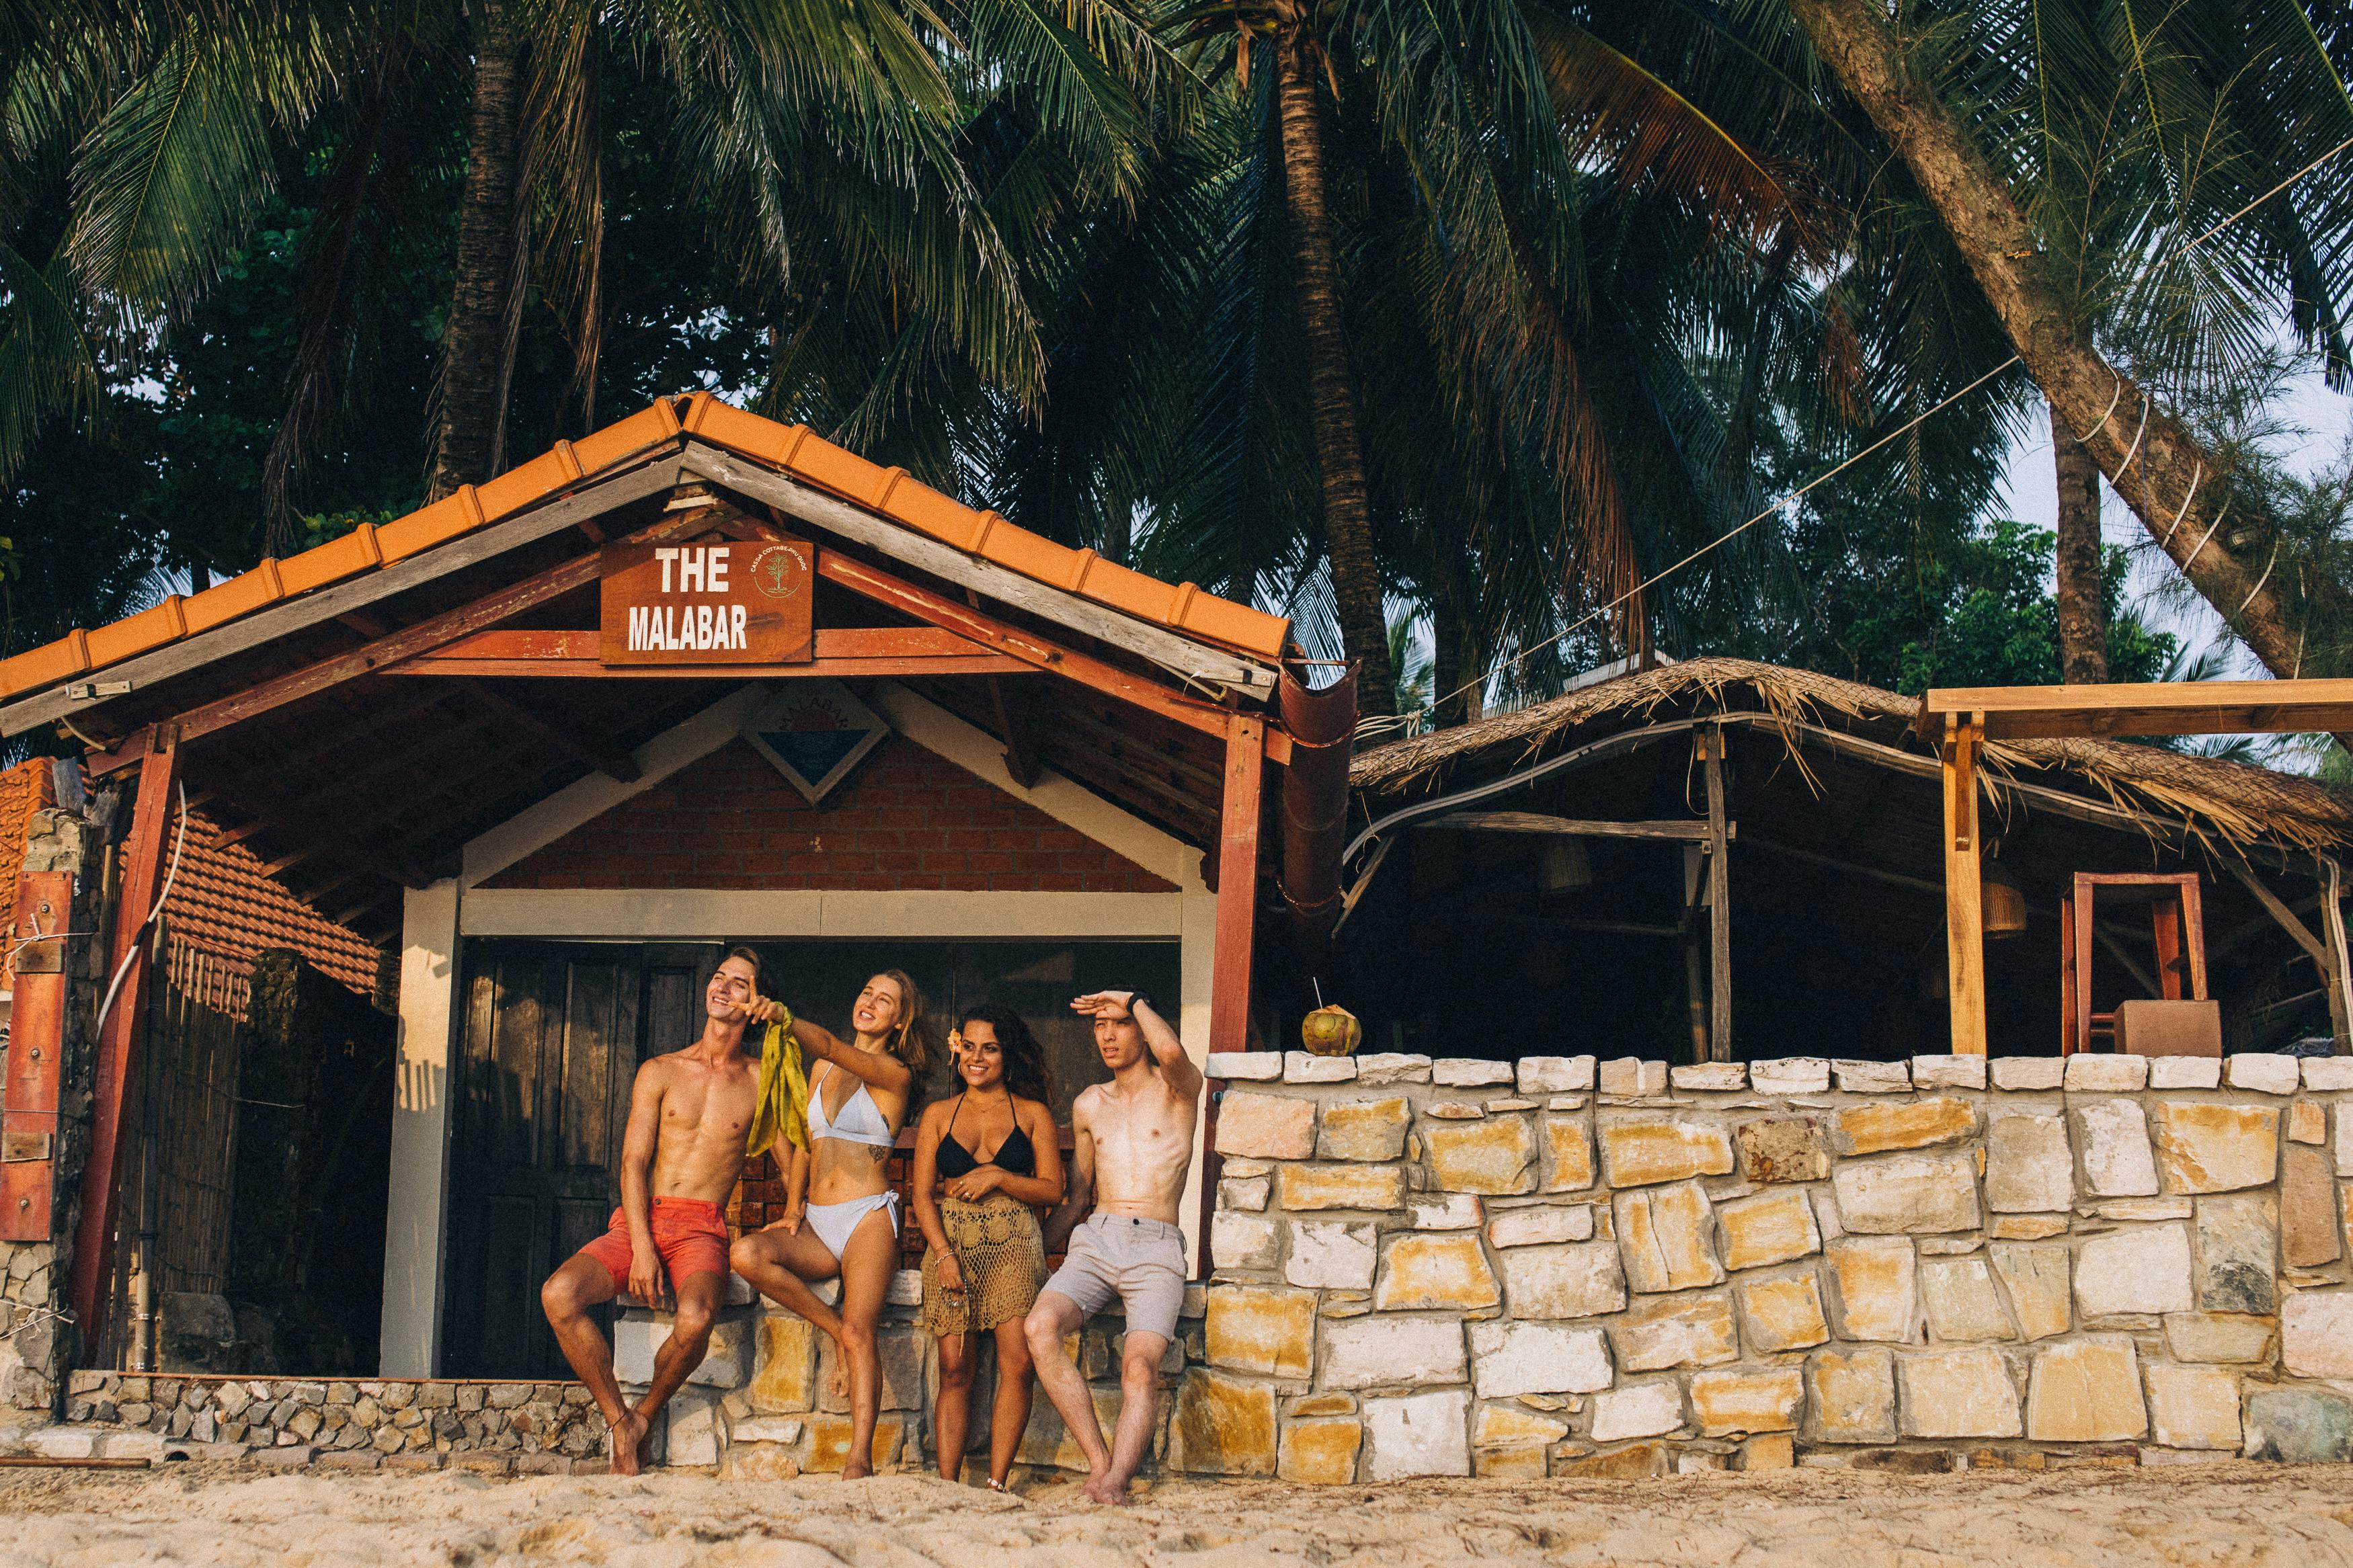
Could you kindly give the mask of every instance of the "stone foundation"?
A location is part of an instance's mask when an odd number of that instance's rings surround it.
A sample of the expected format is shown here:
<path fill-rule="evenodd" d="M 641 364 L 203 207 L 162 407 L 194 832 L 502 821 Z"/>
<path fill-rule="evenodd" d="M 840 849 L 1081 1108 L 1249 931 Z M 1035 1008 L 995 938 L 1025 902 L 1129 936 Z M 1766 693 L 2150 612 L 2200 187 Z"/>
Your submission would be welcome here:
<path fill-rule="evenodd" d="M 1166 1363 L 1151 1469 L 1341 1484 L 1438 1475 L 1628 1477 L 1808 1464 L 1910 1470 L 2179 1463 L 2240 1456 L 2311 1463 L 2353 1459 L 2353 1279 L 2343 1187 L 2353 1184 L 2353 1058 L 1923 1058 L 1897 1065 L 1803 1059 L 1696 1067 L 1550 1057 L 1509 1064 L 1377 1055 L 1340 1061 L 1266 1053 L 1211 1058 L 1219 1159 L 1208 1285 L 1192 1288 Z M 164 1446 L 168 1438 L 264 1444 L 274 1461 L 538 1468 L 600 1466 L 602 1425 L 576 1385 L 158 1378 L 76 1375 L 69 1417 L 113 1426 L 35 1434 L 42 1443 Z M 818 1335 L 736 1281 L 708 1356 L 673 1404 L 659 1443 L 668 1461 L 752 1479 L 841 1468 L 849 1425 Z M 929 1468 L 937 1353 L 913 1322 L 920 1277 L 898 1275 L 882 1326 L 878 1468 Z M 1107 1426 L 1117 1401 L 1118 1321 L 1095 1320 L 1071 1341 Z M 1030 1470 L 1078 1468 L 1077 1450 L 1041 1393 L 1019 1459 Z M 647 1377 L 668 1320 L 633 1308 L 617 1327 L 617 1364 L 625 1383 Z M 984 1351 L 971 1444 L 985 1456 L 991 1373 Z"/>
<path fill-rule="evenodd" d="M 1503 1064 L 1376 1055 L 1339 1062 L 1268 1053 L 1213 1058 L 1219 1173 L 1202 1364 L 1187 1368 L 1176 1405 L 1188 1469 L 1344 1483 L 1426 1476 L 1627 1476 L 1732 1466 L 2163 1463 L 2232 1455 L 2305 1460 L 2353 1459 L 2353 1302 L 2340 1177 L 2353 1178 L 2353 1058 L 1926 1058 L 1893 1064 L 1800 1059 L 1693 1067 L 1560 1057 Z"/>
<path fill-rule="evenodd" d="M 37 1435 L 36 1446 L 50 1451 L 97 1439 L 99 1454 L 159 1457 L 174 1449 L 193 1455 L 283 1450 L 295 1462 L 338 1454 L 372 1465 L 385 1459 L 478 1453 L 523 1460 L 555 1458 L 565 1463 L 525 1468 L 569 1469 L 571 1460 L 603 1457 L 606 1431 L 585 1387 L 577 1384 L 272 1378 L 85 1372 L 72 1373 L 66 1409 L 70 1431 Z"/>

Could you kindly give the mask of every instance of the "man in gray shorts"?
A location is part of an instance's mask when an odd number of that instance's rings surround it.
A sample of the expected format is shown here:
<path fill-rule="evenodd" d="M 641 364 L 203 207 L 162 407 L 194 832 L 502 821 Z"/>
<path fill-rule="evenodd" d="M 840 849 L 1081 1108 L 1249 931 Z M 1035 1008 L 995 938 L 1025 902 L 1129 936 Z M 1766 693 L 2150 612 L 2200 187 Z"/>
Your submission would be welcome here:
<path fill-rule="evenodd" d="M 1096 1045 L 1113 1079 L 1082 1091 L 1073 1105 L 1074 1153 L 1069 1195 L 1050 1219 L 1045 1238 L 1050 1253 L 1067 1240 L 1066 1262 L 1048 1281 L 1024 1324 L 1039 1380 L 1089 1461 L 1085 1495 L 1105 1503 L 1122 1502 L 1151 1437 L 1155 1415 L 1159 1363 L 1176 1331 L 1187 1268 L 1177 1213 L 1190 1160 L 1203 1079 L 1175 1031 L 1146 998 L 1133 992 L 1105 992 L 1074 999 L 1073 1009 L 1092 1018 Z M 1113 1443 L 1107 1449 L 1084 1379 L 1062 1348 L 1066 1336 L 1116 1299 L 1127 1323 L 1122 1349 L 1122 1405 Z"/>

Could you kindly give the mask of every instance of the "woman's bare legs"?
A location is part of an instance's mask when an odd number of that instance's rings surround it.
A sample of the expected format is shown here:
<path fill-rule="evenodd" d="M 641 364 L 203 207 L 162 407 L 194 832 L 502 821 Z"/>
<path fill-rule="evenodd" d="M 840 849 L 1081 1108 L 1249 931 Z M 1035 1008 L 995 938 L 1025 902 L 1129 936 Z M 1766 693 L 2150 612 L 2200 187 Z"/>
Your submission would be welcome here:
<path fill-rule="evenodd" d="M 773 1227 L 743 1235 L 731 1246 L 730 1266 L 765 1297 L 800 1316 L 840 1347 L 840 1320 L 837 1312 L 816 1295 L 810 1285 L 837 1275 L 839 1268 L 830 1250 L 806 1228 L 791 1233 Z"/>
<path fill-rule="evenodd" d="M 950 1481 L 960 1481 L 969 1433 L 971 1396 L 977 1370 L 977 1335 L 967 1333 L 937 1335 L 940 1384 L 934 1415 L 938 1475 Z"/>
<path fill-rule="evenodd" d="M 872 1474 L 872 1441 L 880 1401 L 880 1372 L 875 1332 L 899 1256 L 898 1236 L 887 1205 L 862 1217 L 847 1244 L 839 1267 L 842 1280 L 841 1308 L 834 1335 L 848 1373 L 852 1430 L 843 1474 L 845 1479 L 860 1479 Z"/>
<path fill-rule="evenodd" d="M 1034 1389 L 1029 1349 L 1023 1319 L 1017 1317 L 998 1325 L 994 1331 L 997 1352 L 997 1380 L 991 1424 L 990 1479 L 1000 1488 L 1005 1484 L 1025 1433 L 1031 1410 Z"/>

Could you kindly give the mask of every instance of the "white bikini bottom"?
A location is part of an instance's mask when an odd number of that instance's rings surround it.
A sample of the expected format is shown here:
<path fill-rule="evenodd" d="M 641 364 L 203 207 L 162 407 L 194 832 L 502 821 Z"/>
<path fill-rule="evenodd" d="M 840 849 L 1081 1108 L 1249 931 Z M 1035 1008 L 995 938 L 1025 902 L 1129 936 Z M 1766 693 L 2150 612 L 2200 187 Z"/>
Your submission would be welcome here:
<path fill-rule="evenodd" d="M 888 1207 L 894 1237 L 898 1230 L 898 1192 L 892 1190 L 831 1205 L 807 1205 L 804 1217 L 812 1234 L 839 1260 L 849 1241 L 860 1222 L 878 1207 Z"/>

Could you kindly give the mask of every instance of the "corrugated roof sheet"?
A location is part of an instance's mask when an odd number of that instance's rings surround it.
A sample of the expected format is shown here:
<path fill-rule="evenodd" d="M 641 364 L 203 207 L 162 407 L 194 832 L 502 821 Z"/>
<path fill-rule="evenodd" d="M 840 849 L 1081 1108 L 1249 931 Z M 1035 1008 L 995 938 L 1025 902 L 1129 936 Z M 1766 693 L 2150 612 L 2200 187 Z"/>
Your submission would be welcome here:
<path fill-rule="evenodd" d="M 462 486 L 455 494 L 380 527 L 364 522 L 349 534 L 282 561 L 267 558 L 252 570 L 190 596 L 172 595 L 149 609 L 99 628 L 81 629 L 0 663 L 0 699 L 79 678 L 307 593 L 377 570 L 526 510 L 588 479 L 686 435 L 776 469 L 974 555 L 1130 616 L 1199 639 L 1267 658 L 1279 658 L 1288 636 L 1289 620 L 1202 591 L 1191 583 L 1172 585 L 1013 525 L 991 510 L 975 510 L 911 478 L 902 468 L 878 467 L 797 425 L 785 426 L 700 392 L 683 400 L 665 399 L 575 442 L 566 442 L 480 486 Z"/>

